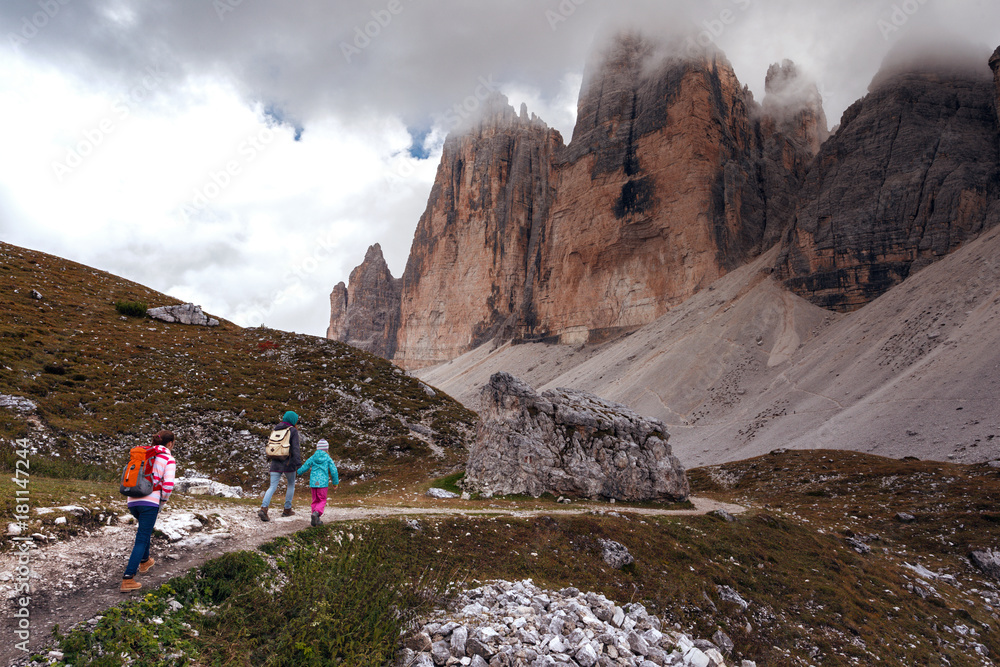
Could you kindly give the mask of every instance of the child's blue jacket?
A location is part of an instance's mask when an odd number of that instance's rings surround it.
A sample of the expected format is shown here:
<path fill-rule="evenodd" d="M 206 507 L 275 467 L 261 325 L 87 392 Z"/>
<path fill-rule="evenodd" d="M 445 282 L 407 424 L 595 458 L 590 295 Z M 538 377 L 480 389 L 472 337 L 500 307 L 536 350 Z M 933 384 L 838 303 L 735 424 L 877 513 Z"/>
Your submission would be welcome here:
<path fill-rule="evenodd" d="M 313 488 L 320 488 L 329 486 L 331 483 L 335 486 L 339 485 L 339 477 L 337 468 L 329 454 L 324 450 L 318 450 L 301 465 L 296 474 L 302 475 L 306 470 L 311 468 L 309 486 Z"/>

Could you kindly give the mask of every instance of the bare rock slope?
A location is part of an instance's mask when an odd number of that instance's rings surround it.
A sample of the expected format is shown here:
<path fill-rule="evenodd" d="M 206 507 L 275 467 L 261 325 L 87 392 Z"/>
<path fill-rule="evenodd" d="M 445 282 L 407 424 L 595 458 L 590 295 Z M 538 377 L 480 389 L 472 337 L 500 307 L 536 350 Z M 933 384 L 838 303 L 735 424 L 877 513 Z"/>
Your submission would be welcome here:
<path fill-rule="evenodd" d="M 476 408 L 476 394 L 494 371 L 506 370 L 543 389 L 559 386 L 582 388 L 666 422 L 675 454 L 688 467 L 750 457 L 779 447 L 851 449 L 885 455 L 976 462 L 1000 457 L 1000 235 L 997 227 L 854 312 L 844 315 L 820 309 L 783 288 L 768 270 L 775 251 L 728 275 L 655 322 L 611 343 L 574 348 L 544 344 L 484 346 L 446 364 L 420 371 L 421 378 Z"/>

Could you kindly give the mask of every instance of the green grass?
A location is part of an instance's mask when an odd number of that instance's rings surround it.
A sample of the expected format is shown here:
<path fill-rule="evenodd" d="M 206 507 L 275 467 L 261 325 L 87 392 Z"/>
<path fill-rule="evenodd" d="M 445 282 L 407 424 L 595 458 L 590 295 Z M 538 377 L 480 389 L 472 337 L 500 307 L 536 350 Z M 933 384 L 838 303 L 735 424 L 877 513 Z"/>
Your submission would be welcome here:
<path fill-rule="evenodd" d="M 61 638 L 60 647 L 68 664 L 119 665 L 127 655 L 137 667 L 188 664 L 284 666 L 337 664 L 380 667 L 391 661 L 400 635 L 420 611 L 427 611 L 443 587 L 442 578 L 401 565 L 391 552 L 393 533 L 360 528 L 355 539 L 333 540 L 329 531 L 306 530 L 293 540 L 278 539 L 261 549 L 270 559 L 253 552 L 231 552 L 144 596 L 141 600 L 127 602 L 107 612 L 95 628 L 78 629 Z M 171 600 L 182 606 L 171 610 Z"/>
<path fill-rule="evenodd" d="M 579 515 L 519 519 L 504 517 L 419 518 L 420 530 L 411 530 L 399 519 L 312 528 L 264 545 L 257 554 L 230 554 L 203 567 L 197 574 L 169 583 L 169 594 L 185 604 L 183 618 L 200 636 L 187 638 L 186 656 L 195 664 L 287 665 L 343 660 L 343 664 L 383 664 L 390 659 L 399 631 L 447 598 L 440 596 L 447 581 L 464 588 L 492 579 L 530 579 L 545 589 L 572 587 L 602 593 L 619 603 L 642 602 L 669 626 L 675 623 L 693 636 L 707 638 L 720 628 L 736 643 L 731 660 L 752 659 L 763 665 L 869 665 L 932 665 L 946 657 L 952 665 L 978 664 L 967 645 L 936 643 L 944 628 L 962 624 L 977 631 L 976 640 L 993 652 L 1000 650 L 1000 633 L 988 611 L 964 601 L 968 596 L 938 582 L 939 596 L 924 599 L 906 589 L 912 577 L 893 555 L 896 548 L 912 551 L 911 544 L 883 534 L 891 548 L 875 547 L 870 555 L 856 554 L 841 536 L 780 513 L 757 509 L 731 523 L 707 516 L 667 518 Z M 624 572 L 602 562 L 599 538 L 619 540 L 632 553 L 636 564 Z M 117 632 L 128 634 L 150 625 L 137 615 L 126 624 L 114 616 Z M 722 598 L 718 586 L 730 586 L 751 604 L 747 610 Z M 980 577 L 965 571 L 966 587 L 984 586 Z M 215 617 L 191 612 L 196 603 L 213 609 Z"/>
<path fill-rule="evenodd" d="M 464 472 L 457 472 L 434 481 L 431 485 L 433 487 L 441 488 L 454 493 L 460 494 L 464 491 L 459 485 L 460 481 L 464 478 L 465 474 Z"/>

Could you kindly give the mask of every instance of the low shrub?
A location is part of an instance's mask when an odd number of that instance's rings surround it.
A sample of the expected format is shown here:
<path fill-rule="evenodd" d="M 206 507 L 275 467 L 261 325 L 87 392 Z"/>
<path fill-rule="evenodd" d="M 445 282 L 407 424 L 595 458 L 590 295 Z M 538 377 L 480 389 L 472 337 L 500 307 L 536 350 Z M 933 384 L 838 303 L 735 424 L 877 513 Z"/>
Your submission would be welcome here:
<path fill-rule="evenodd" d="M 128 301 L 118 300 L 114 302 L 115 309 L 122 315 L 130 317 L 145 318 L 147 313 L 147 303 L 140 301 Z"/>

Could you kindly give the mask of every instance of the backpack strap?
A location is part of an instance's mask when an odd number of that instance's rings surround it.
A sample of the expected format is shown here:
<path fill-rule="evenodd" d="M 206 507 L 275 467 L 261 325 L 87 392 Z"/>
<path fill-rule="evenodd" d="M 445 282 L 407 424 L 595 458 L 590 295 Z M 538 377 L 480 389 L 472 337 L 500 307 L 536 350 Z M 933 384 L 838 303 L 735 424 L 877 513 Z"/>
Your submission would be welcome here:
<path fill-rule="evenodd" d="M 154 472 L 157 457 L 159 453 L 151 445 L 146 448 L 146 475 L 152 483 L 154 492 L 162 490 L 162 479 L 157 477 Z"/>

